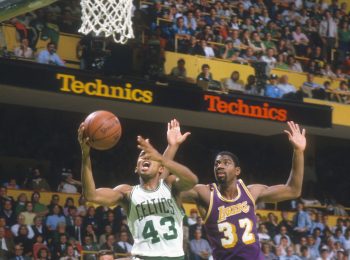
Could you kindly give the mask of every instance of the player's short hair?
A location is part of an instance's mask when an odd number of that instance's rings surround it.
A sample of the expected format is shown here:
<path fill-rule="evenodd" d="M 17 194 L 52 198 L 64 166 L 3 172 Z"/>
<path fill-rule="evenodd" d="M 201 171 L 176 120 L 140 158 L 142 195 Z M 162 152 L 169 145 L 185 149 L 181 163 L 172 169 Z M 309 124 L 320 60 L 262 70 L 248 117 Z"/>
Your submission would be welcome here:
<path fill-rule="evenodd" d="M 114 254 L 112 250 L 102 250 L 98 251 L 98 255 L 97 253 L 98 258 L 105 255 L 109 255 L 114 257 Z"/>
<path fill-rule="evenodd" d="M 216 159 L 216 157 L 225 155 L 231 157 L 231 158 L 233 161 L 235 165 L 235 167 L 240 167 L 240 165 L 239 158 L 234 154 L 228 151 L 222 151 L 218 153 L 215 157 Z"/>

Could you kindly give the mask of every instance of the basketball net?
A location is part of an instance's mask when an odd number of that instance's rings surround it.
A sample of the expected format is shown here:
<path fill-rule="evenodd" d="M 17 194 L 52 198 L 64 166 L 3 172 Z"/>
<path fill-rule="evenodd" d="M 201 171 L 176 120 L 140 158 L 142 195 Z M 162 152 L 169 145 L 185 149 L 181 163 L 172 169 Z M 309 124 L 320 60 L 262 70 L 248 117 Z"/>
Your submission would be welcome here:
<path fill-rule="evenodd" d="M 93 31 L 97 36 L 102 35 L 106 37 L 113 36 L 114 41 L 118 43 L 125 44 L 129 39 L 134 37 L 131 18 L 133 5 L 132 4 L 132 0 L 81 0 L 82 16 L 82 25 L 78 31 L 86 35 Z"/>

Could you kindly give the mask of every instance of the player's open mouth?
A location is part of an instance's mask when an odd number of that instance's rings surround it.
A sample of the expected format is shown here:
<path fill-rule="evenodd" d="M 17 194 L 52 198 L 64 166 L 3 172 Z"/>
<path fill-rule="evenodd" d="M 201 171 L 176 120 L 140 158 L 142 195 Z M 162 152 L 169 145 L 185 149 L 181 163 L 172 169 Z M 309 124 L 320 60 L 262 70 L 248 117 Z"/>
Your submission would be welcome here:
<path fill-rule="evenodd" d="M 143 161 L 141 165 L 141 169 L 142 171 L 146 171 L 150 168 L 151 164 L 151 162 L 147 161 Z"/>

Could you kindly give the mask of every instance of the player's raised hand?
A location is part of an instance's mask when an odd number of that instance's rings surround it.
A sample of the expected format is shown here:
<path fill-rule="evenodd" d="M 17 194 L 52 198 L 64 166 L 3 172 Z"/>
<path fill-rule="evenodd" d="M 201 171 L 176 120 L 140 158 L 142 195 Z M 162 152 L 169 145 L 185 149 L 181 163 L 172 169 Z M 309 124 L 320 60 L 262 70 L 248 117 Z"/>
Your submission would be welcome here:
<path fill-rule="evenodd" d="M 304 151 L 306 146 L 305 129 L 300 130 L 300 126 L 292 121 L 288 121 L 287 123 L 289 127 L 289 132 L 288 130 L 284 130 L 284 131 L 288 136 L 290 142 L 295 150 Z"/>
<path fill-rule="evenodd" d="M 181 132 L 180 124 L 175 118 L 168 123 L 167 138 L 168 143 L 170 146 L 173 145 L 179 145 L 184 142 L 191 133 L 189 132 L 187 132 L 183 134 Z"/>
<path fill-rule="evenodd" d="M 78 140 L 81 147 L 82 153 L 86 155 L 89 154 L 90 150 L 90 147 L 88 143 L 89 142 L 89 138 L 88 137 L 84 138 L 84 134 L 83 134 L 85 129 L 84 127 L 84 123 L 81 123 L 81 124 L 78 130 Z"/>
<path fill-rule="evenodd" d="M 137 139 L 138 144 L 137 147 L 145 153 L 142 156 L 143 158 L 154 161 L 158 161 L 158 162 L 162 161 L 163 157 L 150 143 L 148 139 L 144 139 L 142 136 L 138 136 Z"/>

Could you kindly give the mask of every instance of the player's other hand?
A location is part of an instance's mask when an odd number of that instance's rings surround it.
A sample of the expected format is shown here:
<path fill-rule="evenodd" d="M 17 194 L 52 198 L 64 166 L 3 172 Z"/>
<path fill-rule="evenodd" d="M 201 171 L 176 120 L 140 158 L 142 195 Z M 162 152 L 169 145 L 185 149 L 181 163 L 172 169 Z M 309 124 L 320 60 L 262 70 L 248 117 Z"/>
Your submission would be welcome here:
<path fill-rule="evenodd" d="M 89 153 L 90 151 L 90 147 L 88 143 L 89 142 L 89 138 L 87 137 L 84 138 L 84 134 L 83 134 L 85 129 L 84 127 L 84 123 L 81 123 L 81 124 L 78 130 L 78 140 L 81 147 L 82 153 L 84 155 L 90 154 Z"/>
<path fill-rule="evenodd" d="M 143 158 L 154 161 L 161 162 L 163 158 L 163 157 L 150 143 L 148 139 L 147 140 L 142 137 L 143 136 L 138 136 L 137 139 L 138 144 L 137 147 L 145 153 L 142 156 Z"/>
<path fill-rule="evenodd" d="M 289 132 L 288 130 L 284 130 L 284 131 L 288 136 L 289 140 L 291 143 L 294 149 L 300 151 L 304 151 L 306 146 L 306 142 L 305 133 L 306 133 L 305 129 L 300 130 L 300 126 L 292 121 L 288 121 L 287 123 L 289 127 Z"/>
<path fill-rule="evenodd" d="M 170 146 L 174 146 L 182 144 L 187 138 L 191 133 L 189 132 L 187 132 L 183 134 L 181 132 L 180 124 L 175 118 L 168 123 L 167 138 L 168 143 Z"/>

